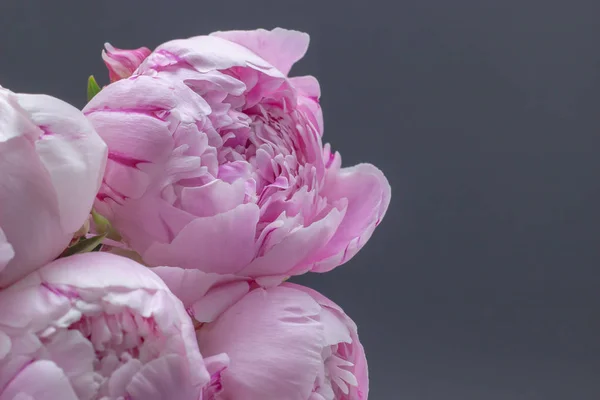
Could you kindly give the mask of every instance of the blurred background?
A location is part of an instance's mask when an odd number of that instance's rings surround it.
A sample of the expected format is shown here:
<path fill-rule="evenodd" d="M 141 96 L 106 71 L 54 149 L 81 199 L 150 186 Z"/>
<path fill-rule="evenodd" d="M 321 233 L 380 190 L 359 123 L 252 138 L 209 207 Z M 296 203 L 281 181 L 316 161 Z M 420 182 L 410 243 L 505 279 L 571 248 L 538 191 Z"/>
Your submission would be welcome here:
<path fill-rule="evenodd" d="M 104 41 L 121 48 L 154 47 L 167 40 L 224 30 L 283 27 L 310 32 L 312 44 L 306 57 L 292 69 L 292 75 L 314 74 L 322 84 L 326 139 L 341 153 L 346 167 L 360 162 L 373 162 L 387 174 L 393 189 L 392 203 L 385 219 L 367 246 L 347 264 L 328 274 L 303 276 L 294 280 L 317 289 L 341 305 L 355 319 L 370 362 L 371 400 L 591 400 L 600 399 L 600 157 L 600 30 L 598 1 L 461 0 L 197 1 L 126 1 L 2 0 L 0 7 L 0 84 L 15 91 L 48 93 L 81 107 L 85 104 L 87 76 L 94 74 L 101 85 L 109 82 L 100 54 Z"/>

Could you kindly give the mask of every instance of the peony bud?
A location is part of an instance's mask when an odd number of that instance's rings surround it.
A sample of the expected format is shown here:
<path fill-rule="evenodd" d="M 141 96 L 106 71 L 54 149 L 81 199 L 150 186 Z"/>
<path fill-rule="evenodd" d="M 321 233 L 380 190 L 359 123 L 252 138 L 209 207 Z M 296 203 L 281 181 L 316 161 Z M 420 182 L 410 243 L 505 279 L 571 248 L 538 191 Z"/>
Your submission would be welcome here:
<path fill-rule="evenodd" d="M 199 351 L 192 323 L 182 304 L 158 277 L 147 268 L 128 259 L 107 253 L 93 252 L 59 259 L 47 265 L 8 288 L 0 291 L 0 399 L 78 400 L 115 399 L 148 400 L 199 400 L 203 392 L 210 393 L 219 388 L 220 382 L 213 380 Z M 213 373 L 219 373 L 227 366 L 228 358 L 223 355 L 217 355 L 208 363 Z"/>
<path fill-rule="evenodd" d="M 0 232 L 0 288 L 6 286 L 57 257 L 68 245 L 75 233 L 85 224 L 102 179 L 106 162 L 107 152 L 106 145 L 80 111 L 58 99 L 44 95 L 16 94 L 0 87 Z"/>
<path fill-rule="evenodd" d="M 196 270 L 187 270 L 170 267 L 158 267 L 153 269 L 182 301 L 190 313 L 197 320 L 196 327 L 200 350 L 204 356 L 216 356 L 226 352 L 231 362 L 229 367 L 221 372 L 220 386 L 222 393 L 220 399 L 267 400 L 367 400 L 369 387 L 367 363 L 364 350 L 359 340 L 356 324 L 334 303 L 315 291 L 299 285 L 288 283 L 269 288 L 258 287 L 255 283 L 238 277 L 209 274 Z"/>

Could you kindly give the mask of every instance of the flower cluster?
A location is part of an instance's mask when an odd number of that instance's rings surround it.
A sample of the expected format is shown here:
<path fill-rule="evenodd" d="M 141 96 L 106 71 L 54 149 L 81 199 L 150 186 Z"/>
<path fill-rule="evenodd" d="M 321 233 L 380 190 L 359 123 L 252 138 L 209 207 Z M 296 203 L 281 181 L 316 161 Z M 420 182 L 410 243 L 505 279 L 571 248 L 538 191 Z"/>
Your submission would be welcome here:
<path fill-rule="evenodd" d="M 286 282 L 288 278 L 308 272 L 327 272 L 351 259 L 366 243 L 386 213 L 392 191 L 383 173 L 371 164 L 342 167 L 341 158 L 323 139 L 324 126 L 318 81 L 313 76 L 289 77 L 290 68 L 308 51 L 308 34 L 278 28 L 270 30 L 220 32 L 167 42 L 154 49 L 123 50 L 107 44 L 102 57 L 109 71 L 110 84 L 100 89 L 92 78 L 88 86 L 89 101 L 82 111 L 50 96 L 17 94 L 0 87 L 0 400 L 112 399 L 117 400 L 362 400 L 368 397 L 367 361 L 353 321 L 336 304 L 309 288 Z"/>

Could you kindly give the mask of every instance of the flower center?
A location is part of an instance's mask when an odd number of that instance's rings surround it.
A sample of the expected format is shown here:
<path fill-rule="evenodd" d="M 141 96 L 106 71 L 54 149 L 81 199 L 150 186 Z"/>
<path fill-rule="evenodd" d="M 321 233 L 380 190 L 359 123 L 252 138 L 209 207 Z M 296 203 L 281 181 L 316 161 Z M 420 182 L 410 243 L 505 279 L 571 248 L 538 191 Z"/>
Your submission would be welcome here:
<path fill-rule="evenodd" d="M 167 342 L 159 332 L 153 319 L 141 317 L 126 310 L 122 310 L 113 314 L 102 313 L 89 315 L 82 315 L 80 319 L 66 327 L 48 329 L 40 335 L 41 348 L 35 358 L 52 360 L 61 368 L 69 378 L 73 388 L 80 399 L 91 399 L 126 395 L 126 386 L 143 365 L 159 357 Z"/>
<path fill-rule="evenodd" d="M 315 382 L 314 392 L 320 395 L 326 400 L 331 400 L 335 399 L 344 400 L 348 400 L 351 387 L 358 387 L 358 382 L 353 372 L 354 364 L 348 360 L 348 356 L 351 356 L 351 346 L 344 343 L 325 348 L 323 352 L 324 366 L 324 370 L 317 378 Z"/>

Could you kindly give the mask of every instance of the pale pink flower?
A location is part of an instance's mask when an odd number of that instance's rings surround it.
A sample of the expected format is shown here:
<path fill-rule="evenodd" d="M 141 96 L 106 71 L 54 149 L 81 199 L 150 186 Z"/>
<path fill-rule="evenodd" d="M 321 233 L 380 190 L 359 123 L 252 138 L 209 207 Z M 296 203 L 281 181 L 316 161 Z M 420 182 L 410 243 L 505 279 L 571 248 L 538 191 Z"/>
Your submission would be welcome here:
<path fill-rule="evenodd" d="M 211 378 L 199 351 L 191 319 L 180 302 L 157 276 L 145 267 L 129 259 L 105 253 L 93 252 L 59 259 L 36 271 L 0 293 L 0 399 L 78 400 L 154 400 L 174 399 L 181 400 L 210 400 L 201 393 L 220 383 L 211 382 Z M 216 355 L 213 368 L 217 377 L 228 361 L 225 355 Z"/>
<path fill-rule="evenodd" d="M 96 204 L 101 213 L 109 218 L 131 248 L 139 253 L 148 265 L 167 265 L 201 269 L 208 272 L 267 278 L 274 282 L 283 277 L 311 271 L 324 272 L 346 262 L 366 243 L 386 212 L 390 199 L 390 187 L 382 172 L 369 163 L 341 169 L 341 157 L 322 144 L 323 122 L 318 100 L 320 93 L 318 82 L 311 76 L 287 78 L 291 66 L 305 54 L 309 39 L 306 33 L 276 29 L 249 31 L 222 32 L 164 43 L 148 56 L 131 77 L 107 86 L 86 106 L 84 112 L 109 146 L 109 159 L 106 174 Z"/>
<path fill-rule="evenodd" d="M 0 287 L 6 286 L 57 257 L 69 243 L 73 235 L 85 224 L 100 184 L 106 162 L 107 149 L 105 144 L 79 110 L 58 99 L 44 95 L 18 94 L 0 87 Z"/>
<path fill-rule="evenodd" d="M 109 77 L 111 82 L 114 82 L 132 75 L 132 74 L 142 62 L 151 52 L 148 48 L 144 47 L 129 50 L 116 48 L 109 43 L 105 43 L 105 50 L 102 51 L 102 57 L 109 71 Z"/>
<path fill-rule="evenodd" d="M 206 356 L 214 356 L 225 352 L 230 358 L 230 366 L 221 372 L 221 393 L 216 396 L 216 400 L 242 399 L 247 400 L 367 400 L 369 386 L 367 364 L 363 347 L 359 340 L 355 323 L 334 303 L 315 291 L 295 284 L 285 283 L 277 287 L 263 288 L 244 278 L 204 273 L 200 271 L 169 267 L 152 268 L 181 300 L 197 321 L 197 334 L 201 351 Z"/>

